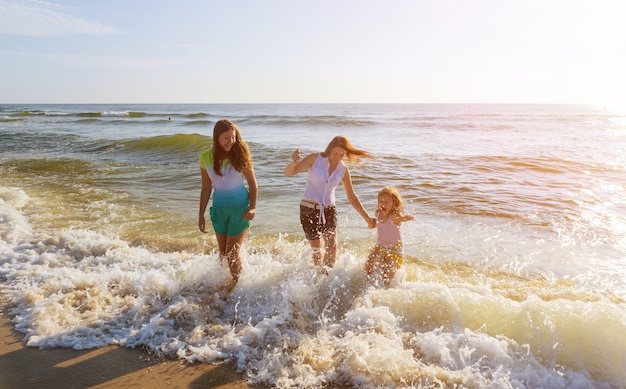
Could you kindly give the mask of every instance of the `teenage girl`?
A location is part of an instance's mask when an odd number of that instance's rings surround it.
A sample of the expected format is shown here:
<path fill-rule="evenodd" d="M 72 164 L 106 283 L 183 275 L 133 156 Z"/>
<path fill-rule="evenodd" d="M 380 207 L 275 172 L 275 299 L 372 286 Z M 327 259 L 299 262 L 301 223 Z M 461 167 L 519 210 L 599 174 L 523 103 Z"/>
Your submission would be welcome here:
<path fill-rule="evenodd" d="M 253 164 L 248 145 L 244 141 L 237 126 L 231 120 L 220 120 L 215 124 L 213 132 L 213 146 L 201 154 L 199 162 L 202 182 L 199 211 L 199 230 L 206 233 L 205 211 L 213 190 L 213 202 L 210 211 L 210 216 L 220 252 L 220 259 L 226 258 L 234 284 L 238 281 L 242 267 L 240 255 L 240 248 L 251 221 L 255 217 L 257 194 L 257 184 L 253 168 Z M 244 186 L 244 180 L 248 187 Z"/>

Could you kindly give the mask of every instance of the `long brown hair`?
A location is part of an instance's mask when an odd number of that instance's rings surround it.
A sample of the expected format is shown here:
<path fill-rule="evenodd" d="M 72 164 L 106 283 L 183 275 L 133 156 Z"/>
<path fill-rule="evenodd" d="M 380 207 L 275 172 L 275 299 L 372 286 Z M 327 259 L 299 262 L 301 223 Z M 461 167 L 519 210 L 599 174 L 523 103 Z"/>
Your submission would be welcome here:
<path fill-rule="evenodd" d="M 346 159 L 351 162 L 359 162 L 361 158 L 365 158 L 374 159 L 374 156 L 368 152 L 360 149 L 356 149 L 346 137 L 340 136 L 335 136 L 331 141 L 326 148 L 325 151 L 321 153 L 323 157 L 328 157 L 332 149 L 336 147 L 340 147 L 346 151 Z"/>
<path fill-rule="evenodd" d="M 233 167 L 239 172 L 245 169 L 252 169 L 253 164 L 248 145 L 244 141 L 238 128 L 235 123 L 229 120 L 224 119 L 217 122 L 216 123 L 213 130 L 213 167 L 216 174 L 222 176 L 221 169 L 221 165 L 224 160 L 228 159 Z M 219 144 L 219 137 L 224 133 L 232 129 L 234 131 L 235 137 L 235 142 L 231 148 L 230 152 L 226 152 Z"/>

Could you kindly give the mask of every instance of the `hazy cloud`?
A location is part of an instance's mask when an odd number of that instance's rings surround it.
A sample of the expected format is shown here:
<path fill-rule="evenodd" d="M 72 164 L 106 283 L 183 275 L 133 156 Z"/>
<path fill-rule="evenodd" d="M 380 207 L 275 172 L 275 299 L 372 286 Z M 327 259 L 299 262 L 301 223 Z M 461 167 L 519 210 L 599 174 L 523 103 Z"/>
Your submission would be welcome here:
<path fill-rule="evenodd" d="M 181 63 L 177 61 L 169 59 L 157 59 L 135 58 L 116 56 L 95 56 L 64 54 L 46 54 L 11 51 L 0 51 L 0 56 L 7 56 L 20 57 L 48 61 L 66 66 L 84 68 L 109 68 L 146 70 L 163 70 Z"/>
<path fill-rule="evenodd" d="M 35 0 L 18 1 L 0 0 L 0 34 L 9 34 L 44 38 L 67 35 L 99 35 L 115 33 L 118 31 L 113 27 L 91 22 L 82 18 L 71 15 L 69 9 L 61 5 Z"/>

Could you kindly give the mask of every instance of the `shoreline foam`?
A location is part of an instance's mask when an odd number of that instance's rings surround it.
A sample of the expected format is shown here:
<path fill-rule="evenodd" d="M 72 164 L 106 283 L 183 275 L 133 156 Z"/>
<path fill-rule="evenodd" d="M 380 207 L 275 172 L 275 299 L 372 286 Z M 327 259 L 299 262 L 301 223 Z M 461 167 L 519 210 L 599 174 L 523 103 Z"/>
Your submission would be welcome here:
<path fill-rule="evenodd" d="M 246 384 L 245 376 L 237 371 L 233 364 L 211 364 L 195 363 L 190 365 L 178 360 L 153 359 L 146 350 L 126 348 L 114 345 L 88 350 L 77 350 L 65 348 L 39 349 L 25 346 L 22 333 L 17 332 L 11 322 L 10 303 L 0 290 L 0 370 L 2 377 L 0 388 L 26 388 L 31 387 L 52 389 L 91 388 L 204 388 L 247 389 L 260 386 L 251 386 Z"/>

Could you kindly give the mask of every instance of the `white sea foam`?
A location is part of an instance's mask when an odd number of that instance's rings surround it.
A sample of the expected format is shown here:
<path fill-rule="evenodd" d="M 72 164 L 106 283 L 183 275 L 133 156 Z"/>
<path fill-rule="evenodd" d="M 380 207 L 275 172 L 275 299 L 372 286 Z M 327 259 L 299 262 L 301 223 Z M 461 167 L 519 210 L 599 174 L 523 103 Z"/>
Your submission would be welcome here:
<path fill-rule="evenodd" d="M 573 388 L 626 388 L 626 326 L 625 239 L 624 142 L 615 141 L 624 133 L 612 114 L 582 106 L 457 105 L 356 105 L 91 105 L 8 107 L 5 114 L 24 119 L 0 125 L 0 174 L 4 188 L 0 188 L 0 280 L 13 308 L 14 323 L 31 347 L 93 348 L 109 344 L 146 348 L 161 356 L 208 363 L 232 361 L 254 382 L 279 387 L 311 387 L 345 385 L 356 387 Z M 398 187 L 415 221 L 403 225 L 406 260 L 388 289 L 372 285 L 363 278 L 363 265 L 375 237 L 338 189 L 340 257 L 328 275 L 321 274 L 311 265 L 311 252 L 298 224 L 297 207 L 305 177 L 286 178 L 281 174 L 295 146 L 307 153 L 323 150 L 329 140 L 340 133 L 379 159 L 350 169 L 356 190 L 368 213 L 374 212 L 377 192 L 384 184 Z M 239 284 L 229 292 L 229 271 L 214 253 L 214 236 L 199 234 L 196 224 L 200 180 L 196 156 L 210 145 L 211 117 L 235 119 L 251 149 L 260 190 L 256 217 L 243 247 L 244 268 Z M 158 124 L 151 118 L 173 118 Z M 52 111 L 68 114 L 40 115 Z"/>
<path fill-rule="evenodd" d="M 540 298 L 534 294 L 520 301 L 512 300 L 491 285 L 476 285 L 466 279 L 451 277 L 448 284 L 413 278 L 415 264 L 407 264 L 402 276 L 386 289 L 370 285 L 363 277 L 363 260 L 345 250 L 327 276 L 310 265 L 309 252 L 304 242 L 290 242 L 278 236 L 271 251 L 247 246 L 243 253 L 244 269 L 239 283 L 230 293 L 225 287 L 229 281 L 228 268 L 214 255 L 155 252 L 87 230 L 61 230 L 46 234 L 29 232 L 28 221 L 18 210 L 28 199 L 21 191 L 4 189 L 2 207 L 5 220 L 1 249 L 0 273 L 5 280 L 3 288 L 15 304 L 14 323 L 30 347 L 67 347 L 85 349 L 115 344 L 127 347 L 145 346 L 163 356 L 210 363 L 228 360 L 247 373 L 251 383 L 263 383 L 283 387 L 311 387 L 334 383 L 366 388 L 383 387 L 428 387 L 432 385 L 484 388 L 548 387 L 553 388 L 590 387 L 615 388 L 626 384 L 623 351 L 626 347 L 624 308 L 609 301 L 588 301 Z M 605 338 L 607 326 L 615 336 Z"/>
<path fill-rule="evenodd" d="M 30 229 L 26 218 L 22 215 L 21 210 L 29 201 L 29 196 L 23 190 L 16 188 L 4 187 L 0 186 L 0 237 L 3 241 L 8 243 L 17 241 L 22 237 L 30 234 Z"/>

